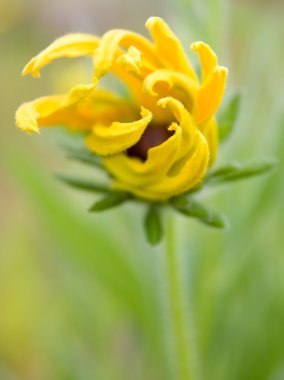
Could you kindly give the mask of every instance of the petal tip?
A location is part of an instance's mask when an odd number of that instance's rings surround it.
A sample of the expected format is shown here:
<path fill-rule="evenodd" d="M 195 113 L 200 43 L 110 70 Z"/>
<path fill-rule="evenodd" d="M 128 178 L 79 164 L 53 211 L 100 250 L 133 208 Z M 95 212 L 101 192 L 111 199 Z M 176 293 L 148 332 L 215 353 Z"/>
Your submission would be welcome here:
<path fill-rule="evenodd" d="M 30 62 L 26 64 L 22 71 L 22 76 L 26 76 L 28 74 L 32 71 L 31 68 L 31 60 Z"/>
<path fill-rule="evenodd" d="M 173 104 L 177 106 L 178 107 L 183 107 L 180 101 L 170 96 L 162 98 L 157 102 L 157 105 L 162 107 L 163 108 L 167 107 L 169 104 Z"/>
<path fill-rule="evenodd" d="M 217 66 L 214 68 L 214 72 L 218 75 L 226 77 L 228 74 L 228 68 L 227 68 L 223 66 Z"/>
<path fill-rule="evenodd" d="M 40 73 L 38 69 L 37 71 L 36 64 L 36 58 L 34 58 L 28 62 L 24 68 L 22 72 L 22 76 L 26 76 L 26 75 L 30 74 L 34 77 L 40 78 Z"/>
<path fill-rule="evenodd" d="M 201 46 L 208 47 L 209 47 L 209 45 L 203 41 L 199 40 L 201 41 L 196 41 L 191 44 L 191 49 L 195 52 L 199 51 L 198 50 Z"/>
<path fill-rule="evenodd" d="M 36 134 L 40 134 L 40 132 L 39 128 L 35 125 L 24 125 L 20 122 L 16 120 L 16 125 L 18 129 L 23 131 L 29 134 L 36 133 Z"/>
<path fill-rule="evenodd" d="M 200 46 L 202 42 L 201 41 L 198 41 L 194 42 L 190 45 L 191 49 L 193 52 L 197 52 L 199 47 Z"/>
<path fill-rule="evenodd" d="M 142 118 L 147 118 L 149 119 L 149 123 L 152 119 L 152 113 L 147 109 L 142 106 L 141 105 L 141 110 L 140 115 L 141 113 Z"/>
<path fill-rule="evenodd" d="M 35 78 L 40 78 L 41 76 L 39 71 L 30 69 L 31 68 L 27 68 L 25 67 L 22 72 L 22 76 L 28 76 L 26 75 L 30 74 Z"/>
<path fill-rule="evenodd" d="M 152 16 L 148 18 L 145 24 L 145 25 L 147 29 L 151 29 L 158 23 L 164 22 L 163 21 L 160 17 L 154 16 Z"/>
<path fill-rule="evenodd" d="M 157 105 L 163 108 L 164 108 L 166 107 L 168 103 L 170 98 L 168 97 L 164 97 L 166 98 L 162 98 L 158 100 Z"/>

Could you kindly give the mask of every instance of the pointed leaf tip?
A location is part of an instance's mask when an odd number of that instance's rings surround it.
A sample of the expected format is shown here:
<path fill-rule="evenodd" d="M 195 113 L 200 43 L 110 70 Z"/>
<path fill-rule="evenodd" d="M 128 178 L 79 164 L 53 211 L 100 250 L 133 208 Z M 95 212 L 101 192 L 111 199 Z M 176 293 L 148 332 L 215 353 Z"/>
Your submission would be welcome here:
<path fill-rule="evenodd" d="M 161 220 L 161 216 L 159 212 L 159 210 L 156 205 L 151 205 L 148 210 L 145 218 L 144 225 L 146 235 L 148 242 L 152 245 L 156 245 L 162 240 L 163 234 L 163 229 Z"/>
<path fill-rule="evenodd" d="M 104 197 L 100 200 L 94 203 L 89 210 L 91 212 L 101 212 L 112 208 L 118 206 L 123 203 L 130 199 L 130 194 L 122 192 L 111 192 Z"/>
<path fill-rule="evenodd" d="M 187 204 L 180 204 L 172 203 L 172 205 L 177 211 L 186 216 L 196 218 L 201 222 L 211 227 L 222 229 L 228 227 L 227 221 L 224 215 L 217 212 L 209 208 L 205 205 L 201 203 L 194 200 L 188 200 Z"/>
<path fill-rule="evenodd" d="M 240 108 L 241 99 L 241 95 L 237 92 L 231 99 L 223 111 L 218 119 L 219 135 L 220 142 L 221 141 L 223 141 L 227 139 L 231 133 L 237 120 Z"/>
<path fill-rule="evenodd" d="M 278 162 L 277 160 L 273 159 L 263 159 L 256 162 L 252 163 L 243 164 L 227 165 L 218 169 L 214 171 L 207 177 L 206 182 L 211 185 L 219 184 L 229 182 L 246 179 L 255 176 L 259 175 L 264 174 L 275 168 Z"/>
<path fill-rule="evenodd" d="M 96 182 L 86 179 L 73 177 L 74 176 L 69 176 L 64 174 L 56 173 L 55 175 L 57 179 L 74 188 L 86 191 L 95 192 L 109 192 L 110 188 L 105 184 L 100 183 Z"/>

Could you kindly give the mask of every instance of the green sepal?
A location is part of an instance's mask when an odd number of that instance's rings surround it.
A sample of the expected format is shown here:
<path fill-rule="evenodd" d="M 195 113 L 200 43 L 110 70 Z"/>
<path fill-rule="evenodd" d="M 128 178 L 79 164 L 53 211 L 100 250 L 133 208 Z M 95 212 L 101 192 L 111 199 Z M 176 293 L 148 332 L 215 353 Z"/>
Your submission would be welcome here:
<path fill-rule="evenodd" d="M 77 147 L 64 145 L 63 147 L 67 153 L 67 158 L 79 161 L 89 165 L 94 166 L 102 169 L 102 165 L 101 158 L 95 154 L 94 154 L 85 148 L 83 147 Z"/>
<path fill-rule="evenodd" d="M 241 98 L 240 94 L 236 93 L 231 99 L 223 111 L 218 118 L 219 138 L 221 142 L 227 139 L 231 133 L 236 122 L 239 113 Z"/>
<path fill-rule="evenodd" d="M 208 173 L 206 177 L 206 181 L 209 180 L 217 178 L 222 177 L 229 175 L 233 173 L 241 168 L 241 164 L 238 162 L 233 162 L 219 167 L 210 173 Z"/>
<path fill-rule="evenodd" d="M 93 204 L 88 211 L 93 212 L 101 212 L 115 207 L 125 202 L 131 198 L 130 194 L 125 192 L 118 192 L 112 191 L 114 192 L 111 192 L 101 199 Z"/>
<path fill-rule="evenodd" d="M 209 226 L 222 229 L 227 227 L 227 222 L 223 214 L 221 214 L 194 200 L 180 197 L 171 200 L 171 204 L 177 211 L 186 216 L 196 218 L 201 222 Z"/>
<path fill-rule="evenodd" d="M 188 205 L 190 193 L 187 192 L 180 195 L 174 197 L 169 200 L 169 203 L 176 208 L 183 207 Z"/>
<path fill-rule="evenodd" d="M 217 169 L 207 176 L 206 183 L 211 185 L 220 184 L 233 181 L 241 180 L 266 173 L 271 170 L 277 165 L 277 161 L 272 159 L 267 159 L 253 163 L 245 164 L 241 165 L 241 164 L 228 165 Z"/>
<path fill-rule="evenodd" d="M 162 240 L 163 236 L 163 228 L 161 218 L 160 211 L 157 206 L 158 205 L 150 205 L 147 211 L 144 222 L 144 227 L 147 239 L 148 242 L 152 245 L 156 245 Z"/>
<path fill-rule="evenodd" d="M 56 174 L 56 176 L 59 180 L 72 187 L 78 189 L 86 191 L 103 193 L 105 192 L 109 192 L 112 190 L 105 184 L 103 184 L 89 180 L 81 178 L 78 178 L 66 175 L 60 174 Z"/>

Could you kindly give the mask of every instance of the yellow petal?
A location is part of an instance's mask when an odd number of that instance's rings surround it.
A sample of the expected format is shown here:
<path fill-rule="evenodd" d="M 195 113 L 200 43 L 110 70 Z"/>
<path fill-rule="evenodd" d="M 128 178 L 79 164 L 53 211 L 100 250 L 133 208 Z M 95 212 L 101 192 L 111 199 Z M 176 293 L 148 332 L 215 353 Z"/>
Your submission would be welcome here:
<path fill-rule="evenodd" d="M 168 174 L 171 176 L 178 174 L 182 167 L 183 167 L 200 143 L 205 142 L 204 137 L 200 130 L 197 127 L 192 117 L 182 104 L 178 100 L 169 97 L 159 100 L 158 104 L 164 107 L 170 108 L 177 121 L 178 121 L 182 130 L 182 137 L 181 141 L 179 157 L 174 164 Z"/>
<path fill-rule="evenodd" d="M 109 155 L 121 152 L 129 148 L 133 145 L 137 143 L 141 137 L 144 131 L 150 122 L 152 118 L 152 113 L 142 107 L 141 115 L 142 117 L 141 119 L 130 123 L 125 123 L 113 122 L 110 126 L 99 124 L 94 125 L 92 132 L 86 139 L 86 143 L 89 149 L 96 153 L 100 155 Z"/>
<path fill-rule="evenodd" d="M 212 118 L 205 124 L 207 124 L 203 132 L 202 132 L 208 144 L 210 156 L 209 159 L 209 166 L 211 165 L 215 162 L 218 150 L 218 128 L 216 120 Z"/>
<path fill-rule="evenodd" d="M 197 85 L 195 81 L 184 74 L 172 71 L 160 69 L 155 71 L 147 76 L 144 81 L 144 91 L 148 93 L 153 96 L 157 96 L 161 97 L 170 96 L 175 97 L 183 103 L 187 109 L 190 109 L 193 105 L 196 94 L 197 89 Z M 166 90 L 164 85 L 166 85 Z"/>
<path fill-rule="evenodd" d="M 151 72 L 154 71 L 155 67 L 148 61 L 145 58 L 142 54 L 140 50 L 133 46 L 130 46 L 127 52 L 128 53 L 123 54 L 117 58 L 116 63 L 118 65 L 124 70 L 135 74 L 142 79 Z M 114 66 L 114 70 L 115 72 L 115 68 Z"/>
<path fill-rule="evenodd" d="M 192 43 L 191 48 L 194 52 L 198 54 L 201 66 L 203 83 L 213 71 L 214 69 L 218 64 L 217 56 L 216 55 L 210 47 L 209 45 L 201 41 Z"/>
<path fill-rule="evenodd" d="M 88 117 L 89 120 L 92 121 L 92 126 L 94 123 L 98 123 L 106 125 L 110 125 L 113 121 L 128 122 L 134 120 L 139 116 L 139 110 L 133 103 L 130 99 L 123 98 L 107 90 L 100 88 L 96 88 L 90 95 L 80 102 L 76 108 L 76 112 L 83 115 Z"/>
<path fill-rule="evenodd" d="M 124 182 L 116 181 L 113 183 L 113 187 L 120 190 L 130 191 L 139 197 L 151 200 L 166 200 L 172 197 L 180 194 L 192 188 L 201 181 L 206 171 L 208 164 L 208 158 L 209 156 L 208 147 L 204 138 L 203 140 L 201 140 L 196 149 L 177 175 L 171 177 L 167 176 L 163 179 L 152 185 L 141 187 L 138 186 L 134 187 Z"/>
<path fill-rule="evenodd" d="M 181 135 L 181 128 L 176 123 L 172 123 L 168 130 L 176 132 L 164 142 L 159 145 L 149 149 L 146 161 L 144 162 L 137 158 L 133 157 L 129 157 L 123 153 L 104 158 L 104 164 L 108 171 L 113 174 L 114 177 L 123 182 L 132 186 L 143 186 L 154 183 L 166 174 L 173 164 L 177 156 L 180 145 Z"/>
<path fill-rule="evenodd" d="M 123 48 L 128 48 L 131 46 L 133 46 L 140 51 L 145 57 L 150 62 L 156 66 L 159 62 L 159 60 L 155 53 L 154 47 L 147 39 L 140 35 L 126 30 L 116 29 L 118 30 L 112 30 L 104 34 L 98 47 L 94 54 L 95 76 L 100 77 L 106 74 L 111 70 L 114 59 L 123 53 L 118 49 Z"/>
<path fill-rule="evenodd" d="M 58 95 L 43 97 L 27 103 L 20 106 L 16 113 L 16 123 L 18 128 L 29 133 L 34 132 L 39 133 L 38 126 L 56 125 L 60 124 L 64 125 L 68 124 L 69 126 L 80 130 L 85 128 L 89 125 L 88 121 L 71 110 L 71 107 L 74 106 L 93 91 L 95 85 L 79 85 L 71 90 L 69 94 L 65 95 Z"/>
<path fill-rule="evenodd" d="M 175 99 L 169 97 L 160 100 L 159 105 L 170 109 L 179 123 L 179 128 L 174 122 L 176 133 L 165 142 L 152 150 L 156 154 L 152 157 L 153 161 L 142 163 L 135 159 L 129 157 L 123 158 L 122 155 L 111 158 L 104 161 L 107 168 L 114 176 L 115 180 L 113 186 L 118 189 L 130 191 L 140 197 L 153 200 L 164 200 L 188 190 L 202 180 L 208 166 L 209 156 L 209 151 L 207 142 L 202 134 L 194 124 L 193 120 L 180 102 Z M 151 148 L 148 152 L 148 159 L 151 157 Z M 159 166 L 163 168 L 160 176 Z M 114 162 L 118 157 L 118 163 Z M 153 171 L 156 169 L 156 177 Z M 129 160 L 133 160 L 131 164 Z"/>
<path fill-rule="evenodd" d="M 150 17 L 146 23 L 146 28 L 148 28 L 151 34 L 155 44 L 157 54 L 161 60 L 165 63 L 166 67 L 173 69 L 188 75 L 192 78 L 196 80 L 196 75 L 185 53 L 180 41 L 169 27 L 161 18 L 157 17 Z"/>
<path fill-rule="evenodd" d="M 155 116 L 155 121 L 159 123 L 168 123 L 168 113 L 163 111 L 160 107 L 157 106 L 157 98 L 145 92 L 143 86 L 143 74 L 144 66 L 141 67 L 141 75 L 138 75 L 136 71 L 136 74 L 133 69 L 123 62 L 123 60 L 118 59 L 115 63 L 113 70 L 114 74 L 120 79 L 121 79 L 130 91 L 132 100 L 134 104 L 138 106 L 142 106 L 145 108 L 150 110 Z"/>
<path fill-rule="evenodd" d="M 78 85 L 71 89 L 69 93 L 67 95 L 62 105 L 64 107 L 72 106 L 77 104 L 82 101 L 92 93 L 97 84 L 97 81 L 96 83 L 88 85 Z"/>
<path fill-rule="evenodd" d="M 132 120 L 137 114 L 136 109 L 124 99 L 114 95 L 108 91 L 100 89 L 94 89 L 95 85 L 79 85 L 71 90 L 68 95 L 57 95 L 39 98 L 31 102 L 25 103 L 19 108 L 16 114 L 17 127 L 27 132 L 39 132 L 38 127 L 49 126 L 56 126 L 61 125 L 72 129 L 81 131 L 90 130 L 95 122 L 100 123 L 105 123 L 109 124 L 115 120 Z"/>
<path fill-rule="evenodd" d="M 197 94 L 196 101 L 195 115 L 197 123 L 201 124 L 215 114 L 222 100 L 225 88 L 227 75 L 228 71 L 225 67 L 217 66 L 204 84 L 200 89 Z"/>
<path fill-rule="evenodd" d="M 205 173 L 208 166 L 208 159 L 209 157 L 208 146 L 205 139 L 200 138 L 200 140 L 195 151 L 193 153 L 188 159 L 183 166 L 178 174 L 172 177 L 168 176 L 158 183 L 154 185 L 148 187 L 148 191 L 154 193 L 158 194 L 161 199 L 171 197 L 182 193 L 192 188 L 201 181 Z"/>
<path fill-rule="evenodd" d="M 194 125 L 192 117 L 189 113 L 185 108 L 182 103 L 175 99 L 171 97 L 167 97 L 159 100 L 158 105 L 163 108 L 168 109 L 173 115 L 178 122 L 182 130 L 182 136 L 180 148 L 180 158 L 186 155 L 191 148 L 195 142 L 194 135 L 199 132 L 195 125 Z"/>
<path fill-rule="evenodd" d="M 132 72 L 138 75 L 141 75 L 142 59 L 141 53 L 138 49 L 133 46 L 130 46 L 127 53 L 122 55 L 117 59 L 117 63 L 125 70 L 129 72 Z"/>
<path fill-rule="evenodd" d="M 25 67 L 23 71 L 23 75 L 30 73 L 36 77 L 41 76 L 39 72 L 41 68 L 50 63 L 56 59 L 64 57 L 72 58 L 82 56 L 92 56 L 99 43 L 100 39 L 95 36 L 87 34 L 70 34 L 60 38 L 56 40 L 48 47 L 30 61 Z"/>

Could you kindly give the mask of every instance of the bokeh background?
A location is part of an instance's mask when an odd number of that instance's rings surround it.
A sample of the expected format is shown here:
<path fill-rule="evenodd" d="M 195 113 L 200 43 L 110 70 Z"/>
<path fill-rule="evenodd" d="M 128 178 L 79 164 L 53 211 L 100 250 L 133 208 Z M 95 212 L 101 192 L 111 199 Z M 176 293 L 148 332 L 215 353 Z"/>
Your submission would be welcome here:
<path fill-rule="evenodd" d="M 193 40 L 205 39 L 217 52 L 221 63 L 229 67 L 230 77 L 227 94 L 236 89 L 242 92 L 242 107 L 237 125 L 229 141 L 221 149 L 218 162 L 245 161 L 260 157 L 276 157 L 279 161 L 278 168 L 271 175 L 233 184 L 207 195 L 206 203 L 227 214 L 231 226 L 226 232 L 218 232 L 177 216 L 180 244 L 186 258 L 188 296 L 198 330 L 196 337 L 204 380 L 284 380 L 284 374 L 284 178 L 283 174 L 284 144 L 284 30 L 283 26 L 284 4 L 282 0 L 146 0 L 142 2 L 130 0 L 48 0 L 0 0 L 0 158 L 0 380 L 160 380 L 171 379 L 168 363 L 166 338 L 167 332 L 161 295 L 164 286 L 160 271 L 163 247 L 150 248 L 145 241 L 141 219 L 144 211 L 134 204 L 95 216 L 85 212 L 94 200 L 92 196 L 79 193 L 66 187 L 54 179 L 54 172 L 79 173 L 87 169 L 66 159 L 58 143 L 62 133 L 50 130 L 43 132 L 42 137 L 25 135 L 15 129 L 14 113 L 20 103 L 61 89 L 80 75 L 81 60 L 58 62 L 44 71 L 41 80 L 19 77 L 24 64 L 57 37 L 67 32 L 78 31 L 100 34 L 113 27 L 130 28 L 145 34 L 144 22 L 151 15 L 163 16 L 188 47 Z"/>

